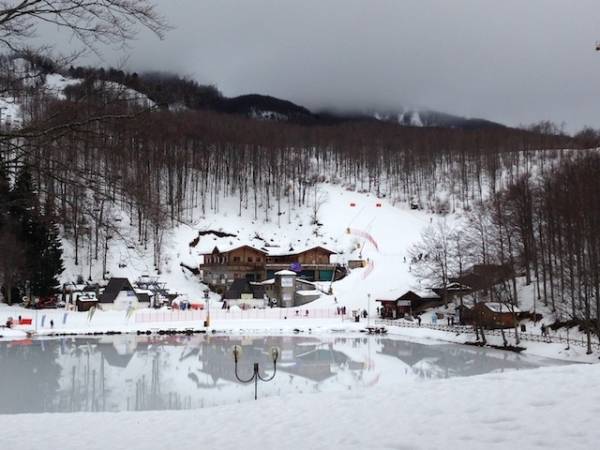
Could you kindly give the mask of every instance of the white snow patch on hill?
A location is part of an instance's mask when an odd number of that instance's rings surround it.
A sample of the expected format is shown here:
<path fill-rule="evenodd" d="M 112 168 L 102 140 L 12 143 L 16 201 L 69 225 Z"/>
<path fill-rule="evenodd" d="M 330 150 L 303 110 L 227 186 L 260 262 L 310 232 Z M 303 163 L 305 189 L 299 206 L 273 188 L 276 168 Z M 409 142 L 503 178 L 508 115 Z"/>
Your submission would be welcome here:
<path fill-rule="evenodd" d="M 66 99 L 64 92 L 66 87 L 80 84 L 84 80 L 65 77 L 59 74 L 47 74 L 46 77 L 45 87 L 48 92 L 57 98 L 62 100 Z"/>
<path fill-rule="evenodd" d="M 22 124 L 22 116 L 21 107 L 13 97 L 0 96 L 0 126 L 11 128 L 20 128 Z"/>
<path fill-rule="evenodd" d="M 201 296 L 205 287 L 196 275 L 181 267 L 180 263 L 196 268 L 202 261 L 201 254 L 211 252 L 216 245 L 220 248 L 250 245 L 259 248 L 267 246 L 274 252 L 320 245 L 337 252 L 331 259 L 341 263 L 361 257 L 369 262 L 369 267 L 353 270 L 345 279 L 332 283 L 332 295 L 324 295 L 318 300 L 310 304 L 311 309 L 335 306 L 335 301 L 353 309 L 369 309 L 367 298 L 371 295 L 371 307 L 374 312 L 376 298 L 385 298 L 418 286 L 409 269 L 408 248 L 419 239 L 422 231 L 433 219 L 434 215 L 409 209 L 404 205 L 394 205 L 373 195 L 348 191 L 337 185 L 323 184 L 319 186 L 321 198 L 326 199 L 317 216 L 322 226 L 311 225 L 311 205 L 302 208 L 282 206 L 282 215 L 278 218 L 272 211 L 269 223 L 264 221 L 264 211 L 258 210 L 259 219 L 254 220 L 254 211 L 242 209 L 242 216 L 239 216 L 239 200 L 233 197 L 221 199 L 219 212 L 194 220 L 191 225 L 180 225 L 165 233 L 163 256 L 159 275 L 155 269 L 151 243 L 146 250 L 132 234 L 136 227 L 129 227 L 129 219 L 123 210 L 114 214 L 120 218 L 121 236 L 115 236 L 110 240 L 107 255 L 107 276 L 127 277 L 132 281 L 143 275 L 157 275 L 173 290 L 194 298 Z M 80 265 L 74 266 L 74 251 L 72 243 L 64 241 L 66 269 L 62 276 L 63 282 L 74 281 L 79 275 L 87 280 L 90 272 L 87 248 L 80 248 Z M 202 236 L 195 247 L 189 246 L 201 230 L 215 230 L 229 233 L 236 236 L 220 238 L 212 234 Z M 101 254 L 99 260 L 92 262 L 92 280 L 102 279 Z M 379 248 L 356 234 L 347 234 L 349 230 L 370 233 Z M 330 283 L 319 283 L 324 291 L 329 291 Z"/>
<path fill-rule="evenodd" d="M 413 112 L 411 116 L 410 121 L 411 126 L 423 127 L 423 123 L 419 114 L 416 110 L 415 112 Z"/>

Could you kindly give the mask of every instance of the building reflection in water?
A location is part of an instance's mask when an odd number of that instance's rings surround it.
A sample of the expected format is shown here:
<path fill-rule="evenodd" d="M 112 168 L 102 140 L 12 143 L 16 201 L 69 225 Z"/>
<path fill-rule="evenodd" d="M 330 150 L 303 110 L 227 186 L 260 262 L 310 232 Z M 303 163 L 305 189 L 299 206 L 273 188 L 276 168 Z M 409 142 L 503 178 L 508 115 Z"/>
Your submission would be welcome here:
<path fill-rule="evenodd" d="M 277 376 L 273 382 L 261 387 L 261 397 L 267 396 L 367 388 L 382 381 L 396 384 L 402 378 L 432 378 L 475 375 L 488 372 L 538 367 L 541 363 L 511 353 L 452 345 L 425 345 L 387 338 L 295 335 L 266 337 L 260 336 L 146 336 L 120 335 L 112 336 L 0 342 L 0 414 L 18 413 L 189 409 L 252 400 L 253 393 L 234 379 L 232 345 L 242 345 L 243 351 L 239 366 L 240 374 L 250 374 L 254 361 L 266 368 L 271 367 L 268 350 L 275 345 L 281 350 Z"/>

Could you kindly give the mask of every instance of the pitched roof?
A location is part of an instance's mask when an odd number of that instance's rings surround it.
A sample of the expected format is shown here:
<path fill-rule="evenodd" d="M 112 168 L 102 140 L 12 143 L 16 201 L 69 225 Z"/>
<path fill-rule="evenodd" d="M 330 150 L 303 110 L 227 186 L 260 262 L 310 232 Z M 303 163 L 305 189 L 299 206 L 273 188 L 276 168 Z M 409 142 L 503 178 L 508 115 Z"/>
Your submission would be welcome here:
<path fill-rule="evenodd" d="M 511 268 L 507 266 L 491 264 L 476 264 L 470 268 L 460 277 L 452 279 L 453 282 L 457 282 L 469 286 L 474 291 L 488 289 L 501 282 L 510 278 L 514 274 Z"/>
<path fill-rule="evenodd" d="M 338 253 L 321 245 L 303 247 L 296 250 L 292 247 L 286 247 L 287 251 L 279 247 L 267 247 L 259 248 L 249 244 L 238 244 L 223 245 L 222 246 L 215 245 L 212 250 L 210 250 L 200 253 L 203 256 L 225 254 L 241 248 L 248 248 L 266 256 L 278 257 L 299 255 L 309 251 L 319 249 L 329 254 L 329 255 Z"/>
<path fill-rule="evenodd" d="M 301 254 L 312 250 L 319 249 L 323 250 L 327 253 L 332 254 L 336 254 L 338 253 L 325 247 L 320 245 L 312 246 L 301 248 L 297 250 L 293 248 L 289 248 L 288 250 L 283 250 L 280 248 L 268 248 L 267 251 L 268 256 L 292 256 Z"/>
<path fill-rule="evenodd" d="M 514 311 L 515 313 L 519 313 L 520 311 L 519 309 L 511 305 L 512 307 L 504 303 L 494 302 L 486 302 L 482 304 L 484 305 L 489 309 L 494 312 L 501 313 L 511 313 Z"/>
<path fill-rule="evenodd" d="M 102 355 L 107 364 L 114 367 L 126 368 L 130 362 L 133 357 L 133 353 L 125 354 L 120 354 L 112 344 L 100 344 L 99 348 Z"/>
<path fill-rule="evenodd" d="M 248 248 L 257 252 L 267 255 L 268 253 L 261 249 L 252 246 L 250 245 L 244 244 L 242 245 L 235 245 L 223 246 L 222 245 L 220 249 L 219 246 L 215 246 L 212 251 L 206 253 L 202 253 L 202 255 L 212 255 L 219 254 L 228 253 L 241 248 Z"/>
<path fill-rule="evenodd" d="M 229 288 L 224 294 L 223 299 L 228 300 L 240 299 L 243 294 L 252 294 L 254 298 L 263 298 L 265 291 L 265 289 L 263 285 L 259 283 L 252 283 L 245 279 L 241 278 L 239 279 L 235 279 L 232 284 Z"/>
<path fill-rule="evenodd" d="M 116 298 L 121 291 L 130 291 L 135 293 L 134 289 L 131 284 L 127 278 L 111 278 L 108 283 L 103 292 L 100 296 L 100 303 L 113 303 Z"/>
<path fill-rule="evenodd" d="M 431 290 L 408 290 L 402 295 L 396 298 L 396 300 L 400 300 L 407 296 L 413 295 L 418 297 L 422 299 L 440 299 L 440 296 Z"/>
<path fill-rule="evenodd" d="M 276 271 L 275 275 L 284 276 L 297 276 L 297 273 L 289 270 L 281 270 L 277 272 Z"/>

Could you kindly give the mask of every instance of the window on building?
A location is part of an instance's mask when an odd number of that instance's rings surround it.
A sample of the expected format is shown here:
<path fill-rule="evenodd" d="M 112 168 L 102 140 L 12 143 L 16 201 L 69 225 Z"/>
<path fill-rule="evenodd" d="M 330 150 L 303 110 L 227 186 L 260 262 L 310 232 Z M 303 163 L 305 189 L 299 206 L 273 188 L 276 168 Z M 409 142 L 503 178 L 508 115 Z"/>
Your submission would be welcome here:
<path fill-rule="evenodd" d="M 240 262 L 240 257 L 238 256 L 234 256 L 233 259 L 234 262 Z"/>
<path fill-rule="evenodd" d="M 248 262 L 253 262 L 253 258 L 251 257 L 249 257 L 247 258 Z"/>

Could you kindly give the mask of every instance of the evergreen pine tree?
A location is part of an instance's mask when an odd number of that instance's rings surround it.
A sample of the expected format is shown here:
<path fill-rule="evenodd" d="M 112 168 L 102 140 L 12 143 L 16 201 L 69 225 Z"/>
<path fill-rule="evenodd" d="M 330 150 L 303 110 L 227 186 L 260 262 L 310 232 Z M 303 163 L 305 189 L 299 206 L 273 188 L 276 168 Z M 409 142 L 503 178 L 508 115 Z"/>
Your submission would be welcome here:
<path fill-rule="evenodd" d="M 19 227 L 10 214 L 11 199 L 10 184 L 8 173 L 4 162 L 0 160 L 0 270 L 0 289 L 4 298 L 7 303 L 11 304 L 13 300 L 19 297 L 18 284 L 19 286 L 23 274 L 24 260 L 24 251 L 20 241 L 18 239 L 18 233 Z"/>
<path fill-rule="evenodd" d="M 49 295 L 59 284 L 58 277 L 64 269 L 62 259 L 62 249 L 59 237 L 58 228 L 53 218 L 51 209 L 47 207 L 47 214 L 42 214 L 37 194 L 30 174 L 26 169 L 22 169 L 17 176 L 14 188 L 11 192 L 11 204 L 10 211 L 19 228 L 19 237 L 25 248 L 25 265 L 26 279 L 30 282 L 31 294 L 40 296 Z"/>
<path fill-rule="evenodd" d="M 37 275 L 34 279 L 34 292 L 38 295 L 47 295 L 60 285 L 58 277 L 64 270 L 62 255 L 62 246 L 59 234 L 58 226 L 51 211 L 47 210 L 41 225 L 40 234 L 40 255 Z"/>
<path fill-rule="evenodd" d="M 0 158 L 0 232 L 3 225 L 5 225 L 8 219 L 9 209 L 11 199 L 10 186 L 10 182 L 8 177 L 8 173 L 6 169 L 5 163 Z"/>

